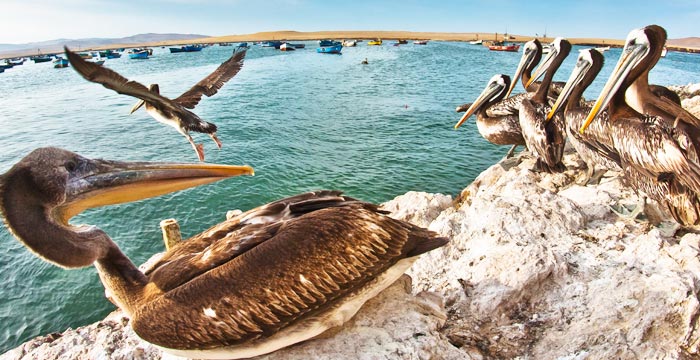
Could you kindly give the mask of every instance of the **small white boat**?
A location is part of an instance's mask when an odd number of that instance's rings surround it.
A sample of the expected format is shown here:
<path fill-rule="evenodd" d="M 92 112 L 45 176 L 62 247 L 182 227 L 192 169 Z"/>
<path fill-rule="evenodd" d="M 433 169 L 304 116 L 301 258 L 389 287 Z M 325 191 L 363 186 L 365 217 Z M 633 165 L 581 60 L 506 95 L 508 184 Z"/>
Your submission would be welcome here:
<path fill-rule="evenodd" d="M 610 50 L 610 46 L 606 46 L 602 47 L 598 47 L 594 48 L 596 50 L 602 53 L 606 51 Z"/>
<path fill-rule="evenodd" d="M 344 40 L 342 44 L 345 47 L 355 47 L 357 45 L 357 41 L 355 40 Z"/>
<path fill-rule="evenodd" d="M 483 45 L 483 40 L 472 40 L 474 41 L 470 41 L 469 44 L 474 45 Z"/>
<path fill-rule="evenodd" d="M 279 49 L 282 51 L 294 51 L 295 49 L 295 47 L 291 44 L 285 42 L 285 43 L 281 44 Z"/>

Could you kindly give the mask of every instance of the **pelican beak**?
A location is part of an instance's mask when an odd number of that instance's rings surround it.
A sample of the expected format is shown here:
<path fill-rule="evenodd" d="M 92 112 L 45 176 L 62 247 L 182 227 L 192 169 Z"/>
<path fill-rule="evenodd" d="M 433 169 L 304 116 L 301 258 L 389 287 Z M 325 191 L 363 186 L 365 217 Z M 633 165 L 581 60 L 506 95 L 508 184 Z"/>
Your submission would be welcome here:
<path fill-rule="evenodd" d="M 103 206 L 136 201 L 210 183 L 230 177 L 242 175 L 254 175 L 254 170 L 249 166 L 237 166 L 208 164 L 125 162 L 120 162 L 105 160 L 93 160 L 80 158 L 83 162 L 79 169 L 87 169 L 69 177 L 65 192 L 66 200 L 63 205 L 55 209 L 59 218 L 67 224 L 69 219 L 87 209 Z"/>
<path fill-rule="evenodd" d="M 559 108 L 567 101 L 574 87 L 581 81 L 588 70 L 591 66 L 590 62 L 579 59 L 564 87 L 546 117 L 546 122 L 550 121 Z"/>
<path fill-rule="evenodd" d="M 464 122 L 486 102 L 501 91 L 503 90 L 503 86 L 499 84 L 494 82 L 490 82 L 484 90 L 479 96 L 471 105 L 466 111 L 465 113 L 454 127 L 454 129 L 458 129 Z M 458 107 L 458 111 L 461 109 Z"/>
<path fill-rule="evenodd" d="M 627 45 L 623 50 L 622 54 L 616 66 L 592 108 L 579 132 L 583 133 L 593 120 L 604 108 L 608 106 L 613 97 L 619 89 L 629 73 L 648 53 L 649 47 L 643 44 Z"/>
<path fill-rule="evenodd" d="M 129 114 L 132 114 L 145 104 L 145 101 L 143 100 L 139 100 L 131 109 Z"/>
<path fill-rule="evenodd" d="M 548 68 L 550 67 L 558 52 L 556 48 L 552 48 L 550 52 L 547 54 L 546 58 L 542 61 L 533 74 L 528 82 L 525 86 L 526 89 L 534 82 L 544 75 Z"/>
<path fill-rule="evenodd" d="M 506 94 L 503 98 L 508 98 L 512 92 L 525 69 L 533 60 L 536 54 L 536 51 L 528 51 L 524 51 L 511 83 Z M 527 85 L 525 88 L 527 89 Z"/>

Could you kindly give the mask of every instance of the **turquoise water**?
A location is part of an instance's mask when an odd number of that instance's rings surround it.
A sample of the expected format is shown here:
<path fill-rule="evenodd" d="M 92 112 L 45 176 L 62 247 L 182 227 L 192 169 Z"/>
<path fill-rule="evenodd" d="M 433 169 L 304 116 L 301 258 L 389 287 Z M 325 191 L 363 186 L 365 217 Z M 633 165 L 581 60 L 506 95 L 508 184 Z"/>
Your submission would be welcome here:
<path fill-rule="evenodd" d="M 94 224 L 105 230 L 137 265 L 163 249 L 158 222 L 166 218 L 178 218 L 184 236 L 191 236 L 224 219 L 227 209 L 248 209 L 285 196 L 320 188 L 338 189 L 363 200 L 382 202 L 411 190 L 456 194 L 482 171 L 502 157 L 508 148 L 493 146 L 480 137 L 472 119 L 456 132 L 452 127 L 459 117 L 454 111 L 456 105 L 473 101 L 493 73 L 513 74 L 521 54 L 490 52 L 484 47 L 452 42 L 430 42 L 426 47 L 413 45 L 345 48 L 342 55 L 318 55 L 309 41 L 306 49 L 288 53 L 255 46 L 249 50 L 243 70 L 212 98 L 204 98 L 195 110 L 201 117 L 217 124 L 224 147 L 219 151 L 208 137 L 195 134 L 195 140 L 204 143 L 208 163 L 249 164 L 256 169 L 255 177 L 241 177 L 140 202 L 91 210 L 75 218 L 72 222 Z M 29 62 L 0 74 L 0 173 L 5 171 L 35 147 L 59 146 L 93 158 L 158 161 L 197 161 L 188 142 L 173 129 L 157 123 L 142 110 L 129 117 L 128 112 L 135 100 L 84 80 L 71 69 L 53 69 L 50 63 L 34 64 Z M 35 336 L 84 325 L 100 319 L 115 308 L 104 298 L 104 290 L 93 267 L 67 271 L 48 264 L 33 256 L 4 229 L 0 230 L 0 275 L 0 353 Z M 129 78 L 146 84 L 158 82 L 162 94 L 174 98 L 212 71 L 231 54 L 232 48 L 213 46 L 198 53 L 172 54 L 159 47 L 149 60 L 108 59 L 106 65 Z M 652 72 L 651 81 L 661 85 L 700 83 L 700 55 L 669 53 Z M 620 54 L 619 48 L 606 53 L 606 67 L 586 95 L 595 97 Z M 554 80 L 566 80 L 575 61 L 576 46 Z M 359 64 L 366 57 L 370 65 Z"/>

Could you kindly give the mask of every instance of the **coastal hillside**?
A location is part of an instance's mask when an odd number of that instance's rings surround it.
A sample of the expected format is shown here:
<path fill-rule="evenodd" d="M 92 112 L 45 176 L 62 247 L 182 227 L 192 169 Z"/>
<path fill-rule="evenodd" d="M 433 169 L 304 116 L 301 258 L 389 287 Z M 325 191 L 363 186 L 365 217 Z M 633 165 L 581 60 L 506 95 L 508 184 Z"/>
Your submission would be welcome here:
<path fill-rule="evenodd" d="M 564 158 L 568 171 L 555 175 L 532 172 L 534 159 L 527 151 L 487 168 L 457 196 L 410 192 L 381 205 L 395 217 L 410 221 L 450 237 L 450 244 L 422 256 L 405 276 L 366 304 L 349 323 L 320 337 L 257 359 L 476 359 L 495 358 L 570 359 L 696 359 L 700 351 L 700 258 L 700 235 L 680 229 L 651 201 L 637 217 L 625 216 L 626 210 L 642 201 L 638 195 L 621 184 L 619 174 L 608 172 L 597 185 L 577 185 L 584 165 L 576 153 L 569 151 Z M 129 319 L 117 311 L 101 322 L 72 330 L 36 338 L 2 355 L 0 359 L 161 359 L 160 350 L 138 339 L 129 326 Z M 683 105 L 696 115 L 700 115 L 700 84 L 673 88 L 684 97 Z"/>

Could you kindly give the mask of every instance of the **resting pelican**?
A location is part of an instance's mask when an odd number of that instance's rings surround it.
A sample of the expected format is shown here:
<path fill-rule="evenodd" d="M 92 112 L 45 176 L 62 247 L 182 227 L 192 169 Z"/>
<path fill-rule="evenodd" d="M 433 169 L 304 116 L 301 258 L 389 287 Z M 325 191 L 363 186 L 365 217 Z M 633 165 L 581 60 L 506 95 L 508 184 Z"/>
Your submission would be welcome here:
<path fill-rule="evenodd" d="M 504 103 L 502 100 L 510 84 L 510 76 L 500 74 L 492 77 L 489 81 L 486 87 L 474 102 L 470 104 L 465 113 L 454 127 L 458 129 L 472 114 L 477 113 L 477 127 L 481 135 L 490 142 L 497 145 L 514 145 L 507 154 L 507 158 L 511 156 L 517 145 L 525 145 L 525 141 L 522 134 L 517 113 L 513 114 L 508 110 L 503 110 Z M 457 108 L 458 113 L 465 106 Z M 504 106 L 510 108 L 510 103 Z"/>
<path fill-rule="evenodd" d="M 204 95 L 211 97 L 229 80 L 238 73 L 242 66 L 246 50 L 237 48 L 229 59 L 221 64 L 215 71 L 203 79 L 177 98 L 171 100 L 159 94 L 158 84 L 152 84 L 147 88 L 138 82 L 129 80 L 109 68 L 86 61 L 66 47 L 64 47 L 66 55 L 72 66 L 79 74 L 89 81 L 98 83 L 121 94 L 129 95 L 140 99 L 131 110 L 131 114 L 145 104 L 146 111 L 155 119 L 164 124 L 172 126 L 187 139 L 195 151 L 200 161 L 204 161 L 204 152 L 202 144 L 196 144 L 189 133 L 191 131 L 208 134 L 220 149 L 222 145 L 216 134 L 217 128 L 215 124 L 203 120 L 197 115 L 187 109 L 194 109 Z"/>
<path fill-rule="evenodd" d="M 619 155 L 621 167 L 625 173 L 628 182 L 654 199 L 667 206 L 676 220 L 683 225 L 696 225 L 700 217 L 698 198 L 700 191 L 700 166 L 697 162 L 697 148 L 693 133 L 686 130 L 686 126 L 674 126 L 661 116 L 642 114 L 635 110 L 627 103 L 625 94 L 629 88 L 645 70 L 649 63 L 644 60 L 647 49 L 643 43 L 637 43 L 638 37 L 632 32 L 628 38 L 620 59 L 580 129 L 582 134 L 593 120 L 600 121 L 607 118 L 609 134 L 613 150 Z"/>
<path fill-rule="evenodd" d="M 542 46 L 538 39 L 534 39 L 525 43 L 522 56 L 508 91 L 505 97 L 509 97 L 516 85 L 519 78 L 525 88 L 526 93 L 519 94 L 522 96 L 526 94 L 532 95 L 539 89 L 541 82 L 535 80 L 545 73 L 541 72 L 536 78 L 532 78 L 532 72 L 541 60 L 542 56 Z M 565 83 L 552 81 L 549 86 L 548 95 L 552 102 L 556 99 Z M 554 41 L 551 45 L 553 49 L 555 45 Z M 548 56 L 549 60 L 552 58 Z"/>
<path fill-rule="evenodd" d="M 32 152 L 0 177 L 0 211 L 10 232 L 32 252 L 46 261 L 65 268 L 76 268 L 95 265 L 103 283 L 117 305 L 130 317 L 133 329 L 141 338 L 174 355 L 196 358 L 246 358 L 267 353 L 313 337 L 348 320 L 357 312 L 364 302 L 394 282 L 420 254 L 446 244 L 447 240 L 428 230 L 388 217 L 374 205 L 343 196 L 337 190 L 306 193 L 258 207 L 226 221 L 172 248 L 145 274 L 133 264 L 104 231 L 94 226 L 69 224 L 70 218 L 88 208 L 133 201 L 208 183 L 232 176 L 254 174 L 251 167 L 203 164 L 133 163 L 89 159 L 59 148 L 41 148 Z"/>
<path fill-rule="evenodd" d="M 525 87 L 528 88 L 534 80 L 544 73 L 544 78 L 539 87 L 532 97 L 523 99 L 519 112 L 519 121 L 523 136 L 529 149 L 537 154 L 537 162 L 534 168 L 540 171 L 555 172 L 563 171 L 565 167 L 562 162 L 566 139 L 562 116 L 557 116 L 554 121 L 547 121 L 547 114 L 550 109 L 548 98 L 549 87 L 556 71 L 571 50 L 571 44 L 565 39 L 556 37 L 551 51 L 543 61 Z"/>

